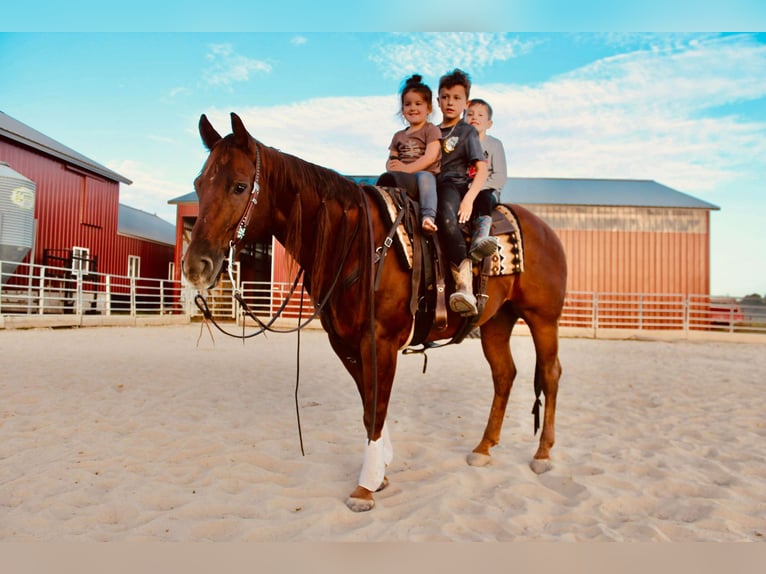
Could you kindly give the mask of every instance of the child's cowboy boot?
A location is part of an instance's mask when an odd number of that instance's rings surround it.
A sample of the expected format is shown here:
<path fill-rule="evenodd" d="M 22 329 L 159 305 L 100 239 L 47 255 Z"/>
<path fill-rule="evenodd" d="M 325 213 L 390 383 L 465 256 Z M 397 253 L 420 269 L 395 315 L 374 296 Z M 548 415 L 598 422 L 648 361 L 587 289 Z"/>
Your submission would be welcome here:
<path fill-rule="evenodd" d="M 484 257 L 494 254 L 498 245 L 497 238 L 490 235 L 490 231 L 492 220 L 491 216 L 484 215 L 476 218 L 473 224 L 473 234 L 469 254 L 475 261 L 480 262 Z"/>
<path fill-rule="evenodd" d="M 463 259 L 458 267 L 451 265 L 452 274 L 455 281 L 455 292 L 451 294 L 449 301 L 450 308 L 455 312 L 464 315 L 477 315 L 478 311 L 476 303 L 476 299 L 473 293 L 473 284 L 472 263 L 470 259 Z"/>

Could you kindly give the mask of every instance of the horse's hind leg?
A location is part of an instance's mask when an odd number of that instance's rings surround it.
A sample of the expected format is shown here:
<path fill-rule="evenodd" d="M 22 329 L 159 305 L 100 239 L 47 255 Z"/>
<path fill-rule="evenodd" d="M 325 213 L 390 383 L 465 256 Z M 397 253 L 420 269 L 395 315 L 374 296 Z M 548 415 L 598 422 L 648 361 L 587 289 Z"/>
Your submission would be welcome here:
<path fill-rule="evenodd" d="M 556 403 L 559 381 L 562 371 L 558 356 L 558 324 L 554 321 L 531 318 L 527 319 L 536 349 L 535 390 L 537 395 L 539 390 L 544 396 L 544 412 L 542 428 L 538 449 L 530 465 L 535 473 L 540 474 L 551 469 L 550 456 L 550 451 L 555 442 L 555 421 Z"/>
<path fill-rule="evenodd" d="M 468 464 L 474 466 L 484 466 L 490 462 L 490 448 L 499 443 L 501 430 L 510 393 L 517 371 L 512 357 L 510 345 L 510 336 L 517 317 L 511 314 L 501 311 L 481 327 L 481 339 L 482 347 L 485 357 L 490 364 L 494 388 L 494 395 L 487 424 L 482 438 L 480 442 L 467 457 Z"/>

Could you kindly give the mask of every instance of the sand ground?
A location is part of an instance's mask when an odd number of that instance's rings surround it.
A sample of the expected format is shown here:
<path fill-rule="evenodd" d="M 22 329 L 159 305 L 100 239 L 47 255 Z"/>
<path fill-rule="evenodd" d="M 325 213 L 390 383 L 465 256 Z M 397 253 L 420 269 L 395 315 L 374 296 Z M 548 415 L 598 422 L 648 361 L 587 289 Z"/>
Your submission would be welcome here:
<path fill-rule="evenodd" d="M 552 471 L 538 477 L 528 468 L 538 440 L 532 434 L 534 348 L 528 336 L 514 337 L 512 347 L 519 371 L 506 417 L 501 444 L 494 448 L 491 466 L 470 468 L 464 458 L 481 438 L 492 395 L 492 383 L 477 340 L 430 352 L 426 375 L 420 356 L 401 356 L 388 419 L 395 451 L 388 475 L 392 484 L 376 496 L 377 507 L 369 513 L 352 514 L 343 503 L 358 478 L 365 438 L 357 391 L 320 330 L 301 335 L 299 405 L 306 456 L 301 456 L 294 401 L 297 348 L 296 335 L 268 335 L 242 343 L 216 333 L 214 342 L 200 324 L 176 326 L 14 330 L 0 331 L 0 541 L 635 541 L 763 541 L 766 532 L 766 347 L 762 344 L 561 339 L 562 375 Z"/>

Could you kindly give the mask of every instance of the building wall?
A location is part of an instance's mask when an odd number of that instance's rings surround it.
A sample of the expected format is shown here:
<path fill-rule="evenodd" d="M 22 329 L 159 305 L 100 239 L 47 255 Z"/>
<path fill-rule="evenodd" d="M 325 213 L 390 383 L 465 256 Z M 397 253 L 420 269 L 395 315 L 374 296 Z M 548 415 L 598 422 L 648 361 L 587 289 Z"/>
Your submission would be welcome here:
<path fill-rule="evenodd" d="M 708 294 L 710 285 L 709 248 L 709 211 L 697 209 L 671 209 L 591 206 L 527 205 L 529 209 L 547 221 L 556 231 L 564 246 L 568 263 L 568 291 L 586 291 L 608 293 Z"/>
<path fill-rule="evenodd" d="M 69 250 L 76 246 L 89 249 L 91 257 L 98 256 L 97 272 L 125 276 L 128 266 L 128 254 L 141 256 L 141 275 L 145 277 L 166 278 L 168 263 L 173 260 L 174 247 L 151 242 L 118 234 L 119 184 L 63 163 L 34 150 L 28 149 L 0 137 L 0 159 L 36 184 L 35 217 L 37 224 L 34 250 L 34 263 L 42 264 L 45 249 Z"/>

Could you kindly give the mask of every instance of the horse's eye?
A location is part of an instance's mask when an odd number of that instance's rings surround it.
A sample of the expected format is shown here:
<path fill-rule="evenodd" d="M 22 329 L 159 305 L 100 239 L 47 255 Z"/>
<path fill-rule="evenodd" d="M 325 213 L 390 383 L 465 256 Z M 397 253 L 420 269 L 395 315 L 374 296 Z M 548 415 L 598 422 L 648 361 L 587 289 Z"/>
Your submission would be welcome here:
<path fill-rule="evenodd" d="M 247 189 L 247 185 L 243 183 L 239 183 L 235 185 L 234 189 L 234 193 L 238 195 L 244 193 Z"/>

